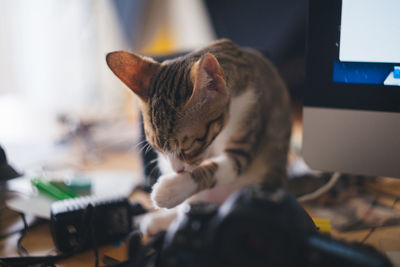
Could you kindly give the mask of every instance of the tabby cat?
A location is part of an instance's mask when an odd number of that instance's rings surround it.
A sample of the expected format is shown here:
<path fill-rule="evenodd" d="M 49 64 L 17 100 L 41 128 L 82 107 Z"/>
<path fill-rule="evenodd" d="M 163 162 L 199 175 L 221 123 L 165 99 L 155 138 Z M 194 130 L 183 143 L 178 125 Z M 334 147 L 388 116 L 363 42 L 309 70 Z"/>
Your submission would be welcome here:
<path fill-rule="evenodd" d="M 222 39 L 210 44 L 202 49 L 177 58 L 159 63 L 150 58 L 122 51 L 113 52 L 107 55 L 107 62 L 112 71 L 139 97 L 141 110 L 143 117 L 146 140 L 159 152 L 162 174 L 153 188 L 151 198 L 155 207 L 168 209 L 149 215 L 142 222 L 141 228 L 144 232 L 152 234 L 160 230 L 164 230 L 175 216 L 178 209 L 171 209 L 186 201 L 208 201 L 220 203 L 234 190 L 255 182 L 265 182 L 275 186 L 281 186 L 286 177 L 286 164 L 291 127 L 289 97 L 284 83 L 271 63 L 259 53 L 251 49 L 239 47 L 230 40 Z"/>

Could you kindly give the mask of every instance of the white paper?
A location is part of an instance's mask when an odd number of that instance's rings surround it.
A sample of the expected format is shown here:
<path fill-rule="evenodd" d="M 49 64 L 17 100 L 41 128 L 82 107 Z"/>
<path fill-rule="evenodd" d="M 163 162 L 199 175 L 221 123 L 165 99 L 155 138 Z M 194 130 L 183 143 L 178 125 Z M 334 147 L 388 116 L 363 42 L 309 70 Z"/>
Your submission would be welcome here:
<path fill-rule="evenodd" d="M 109 197 L 113 196 L 128 197 L 135 187 L 141 182 L 138 175 L 131 171 L 96 171 L 82 173 L 91 179 L 92 183 L 92 195 L 100 197 Z M 55 200 L 42 194 L 35 194 L 32 190 L 28 190 L 30 187 L 30 177 L 22 177 L 10 181 L 13 190 L 24 192 L 19 196 L 6 201 L 7 207 L 16 211 L 24 213 L 32 214 L 38 217 L 46 219 L 50 219 L 50 215 L 51 205 Z"/>

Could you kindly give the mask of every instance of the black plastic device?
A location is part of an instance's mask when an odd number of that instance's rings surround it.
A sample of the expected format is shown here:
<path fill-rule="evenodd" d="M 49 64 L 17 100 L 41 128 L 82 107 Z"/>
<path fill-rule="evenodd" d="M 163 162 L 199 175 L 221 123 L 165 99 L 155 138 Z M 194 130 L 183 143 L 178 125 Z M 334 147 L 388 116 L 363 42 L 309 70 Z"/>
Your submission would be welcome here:
<path fill-rule="evenodd" d="M 22 174 L 20 174 L 8 164 L 6 155 L 4 150 L 0 145 L 0 181 L 6 181 L 6 180 L 20 176 Z"/>
<path fill-rule="evenodd" d="M 129 234 L 132 230 L 132 216 L 131 203 L 125 198 L 116 197 L 112 198 L 84 197 L 64 200 L 53 203 L 51 207 L 51 219 L 50 226 L 54 243 L 58 250 L 65 253 L 74 252 L 82 250 L 91 247 L 117 241 Z"/>
<path fill-rule="evenodd" d="M 292 195 L 281 189 L 276 190 L 260 184 L 242 189 L 232 195 L 221 207 L 208 203 L 198 203 L 192 204 L 184 216 L 180 216 L 174 221 L 165 235 L 162 248 L 154 267 L 215 266 L 270 266 L 293 267 L 297 266 L 350 267 L 388 267 L 393 266 L 386 256 L 371 247 L 360 244 L 344 242 L 319 234 L 313 222 L 309 216 Z"/>

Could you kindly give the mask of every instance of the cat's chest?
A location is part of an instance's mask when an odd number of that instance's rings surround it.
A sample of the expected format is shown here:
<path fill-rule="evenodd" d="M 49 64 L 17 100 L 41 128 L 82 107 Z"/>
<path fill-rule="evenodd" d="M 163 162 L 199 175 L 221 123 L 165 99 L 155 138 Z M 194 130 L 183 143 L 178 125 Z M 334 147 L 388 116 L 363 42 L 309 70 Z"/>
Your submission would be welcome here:
<path fill-rule="evenodd" d="M 232 99 L 230 104 L 229 113 L 229 120 L 227 124 L 214 141 L 210 148 L 210 152 L 211 156 L 219 155 L 223 153 L 226 145 L 232 137 L 236 135 L 241 129 L 241 123 L 248 112 L 251 108 L 255 100 L 255 94 L 253 88 L 247 88 L 247 90 L 241 95 Z"/>
<path fill-rule="evenodd" d="M 212 144 L 209 149 L 208 156 L 209 157 L 213 157 L 219 155 L 220 155 L 224 152 L 225 146 L 229 138 L 231 130 L 227 129 L 227 127 L 225 127 L 219 134 Z"/>

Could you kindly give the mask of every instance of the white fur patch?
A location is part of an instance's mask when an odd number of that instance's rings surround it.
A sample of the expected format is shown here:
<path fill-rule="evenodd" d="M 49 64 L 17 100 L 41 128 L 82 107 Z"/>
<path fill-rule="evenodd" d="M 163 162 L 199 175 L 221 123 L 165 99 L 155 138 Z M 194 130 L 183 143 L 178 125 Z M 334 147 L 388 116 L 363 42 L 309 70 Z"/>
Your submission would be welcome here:
<path fill-rule="evenodd" d="M 226 143 L 231 136 L 238 130 L 240 121 L 243 120 L 246 115 L 252 107 L 252 106 L 257 100 L 254 90 L 252 88 L 248 88 L 244 93 L 239 96 L 232 99 L 231 101 L 229 113 L 230 115 L 228 123 L 214 141 L 211 147 L 212 151 L 214 155 L 221 155 L 225 148 Z"/>
<path fill-rule="evenodd" d="M 180 160 L 174 155 L 170 154 L 166 155 L 162 153 L 158 153 L 158 166 L 162 174 L 166 174 L 174 172 L 178 172 L 181 170 L 189 171 L 193 170 L 194 166 L 191 166 L 185 163 Z"/>
<path fill-rule="evenodd" d="M 154 235 L 161 231 L 166 231 L 168 228 L 171 222 L 176 218 L 177 214 L 177 209 L 171 209 L 169 210 L 161 210 L 153 212 L 146 214 L 139 218 L 139 228 L 143 235 Z"/>
<path fill-rule="evenodd" d="M 154 186 L 151 195 L 151 199 L 155 207 L 160 208 L 165 208 L 169 209 L 174 207 L 183 202 L 189 197 L 196 191 L 198 186 L 193 180 L 188 172 L 178 174 L 174 173 L 170 174 L 162 175 Z"/>
<path fill-rule="evenodd" d="M 212 159 L 219 165 L 215 176 L 219 183 L 224 183 L 228 182 L 232 180 L 236 177 L 236 172 L 234 169 L 233 162 L 230 161 L 224 153 L 223 153 L 227 142 L 231 136 L 235 135 L 235 132 L 240 130 L 241 125 L 239 124 L 244 118 L 252 107 L 256 100 L 255 94 L 253 88 L 248 88 L 244 93 L 237 97 L 233 98 L 230 107 L 230 117 L 227 125 L 218 136 L 215 140 L 211 148 L 213 153 L 218 156 Z"/>
<path fill-rule="evenodd" d="M 173 171 L 171 164 L 168 158 L 163 154 L 158 152 L 158 166 L 162 174 L 172 173 Z"/>

